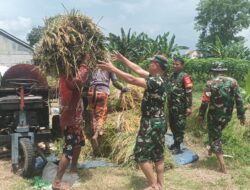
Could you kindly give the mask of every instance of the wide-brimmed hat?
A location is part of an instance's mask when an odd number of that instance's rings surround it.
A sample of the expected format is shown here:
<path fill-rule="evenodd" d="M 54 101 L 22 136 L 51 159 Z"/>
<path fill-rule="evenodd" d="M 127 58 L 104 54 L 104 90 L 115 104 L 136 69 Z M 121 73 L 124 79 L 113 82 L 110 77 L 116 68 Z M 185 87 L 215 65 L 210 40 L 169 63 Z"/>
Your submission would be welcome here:
<path fill-rule="evenodd" d="M 167 58 L 165 56 L 161 55 L 156 55 L 153 57 L 148 59 L 151 61 L 157 62 L 161 67 L 161 68 L 166 69 L 168 64 Z"/>

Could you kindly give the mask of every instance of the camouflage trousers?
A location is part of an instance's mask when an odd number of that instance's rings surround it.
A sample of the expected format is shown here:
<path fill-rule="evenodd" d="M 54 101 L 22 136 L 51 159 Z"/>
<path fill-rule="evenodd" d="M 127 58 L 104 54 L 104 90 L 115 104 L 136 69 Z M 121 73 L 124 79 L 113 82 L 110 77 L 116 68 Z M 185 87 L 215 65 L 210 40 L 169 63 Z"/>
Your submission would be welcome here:
<path fill-rule="evenodd" d="M 182 112 L 169 109 L 169 122 L 170 128 L 173 134 L 173 137 L 175 142 L 182 143 L 184 138 L 184 133 L 186 125 L 186 118 L 185 111 Z"/>
<path fill-rule="evenodd" d="M 164 118 L 146 118 L 142 117 L 140 123 L 140 128 L 136 139 L 136 143 L 134 149 L 134 151 L 135 161 L 139 163 L 146 161 L 151 161 L 156 162 L 160 161 L 164 159 L 165 139 L 165 134 L 167 130 L 166 123 Z"/>
<path fill-rule="evenodd" d="M 209 144 L 211 148 L 212 152 L 216 153 L 220 153 L 223 154 L 222 143 L 221 141 L 222 131 L 227 125 L 228 122 L 221 122 L 214 120 L 211 118 L 209 119 L 208 120 L 208 132 Z"/>
<path fill-rule="evenodd" d="M 103 129 L 105 121 L 106 121 L 107 115 L 108 109 L 107 111 L 108 101 L 108 94 L 103 92 L 100 92 L 96 91 L 96 92 L 90 90 L 88 93 L 88 101 L 89 111 L 88 109 L 86 116 L 85 114 L 85 121 L 89 122 L 89 124 L 85 124 L 85 129 L 87 134 L 91 134 L 91 135 L 98 131 L 99 135 L 103 135 L 104 129 Z M 87 128 L 86 130 L 86 127 L 90 127 L 91 128 Z M 86 118 L 87 115 L 88 118 Z"/>

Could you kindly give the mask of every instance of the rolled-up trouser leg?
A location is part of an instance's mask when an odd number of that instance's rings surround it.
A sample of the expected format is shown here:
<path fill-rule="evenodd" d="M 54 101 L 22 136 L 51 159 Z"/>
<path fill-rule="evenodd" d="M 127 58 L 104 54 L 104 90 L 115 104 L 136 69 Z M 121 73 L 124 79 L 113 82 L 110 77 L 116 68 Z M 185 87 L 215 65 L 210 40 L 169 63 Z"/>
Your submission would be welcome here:
<path fill-rule="evenodd" d="M 213 153 L 219 153 L 223 154 L 222 144 L 221 139 L 222 134 L 222 130 L 226 127 L 227 123 L 221 123 L 214 121 L 209 121 L 208 124 L 208 132 L 209 142 L 211 149 Z"/>
<path fill-rule="evenodd" d="M 108 95 L 105 93 L 98 93 L 96 97 L 96 105 L 94 111 L 95 122 L 96 126 L 95 128 L 95 132 L 97 131 L 99 135 L 103 135 L 104 128 L 103 130 L 103 128 L 107 117 L 107 113 Z"/>
<path fill-rule="evenodd" d="M 107 117 L 107 110 L 108 98 L 108 94 L 101 92 L 96 91 L 96 92 L 89 91 L 88 95 L 88 99 L 90 111 L 91 119 L 91 123 L 93 131 L 93 133 L 94 135 L 97 131 L 99 135 L 102 135 L 103 133 L 103 127 Z M 95 96 L 94 94 L 95 92 Z"/>

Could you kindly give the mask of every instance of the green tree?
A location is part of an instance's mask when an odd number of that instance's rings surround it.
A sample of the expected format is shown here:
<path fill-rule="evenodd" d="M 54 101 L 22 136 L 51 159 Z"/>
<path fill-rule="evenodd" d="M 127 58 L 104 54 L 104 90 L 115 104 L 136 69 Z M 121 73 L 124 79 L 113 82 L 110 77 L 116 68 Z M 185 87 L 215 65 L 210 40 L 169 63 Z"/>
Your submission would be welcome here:
<path fill-rule="evenodd" d="M 43 26 L 33 27 L 30 33 L 27 34 L 27 40 L 29 43 L 32 48 L 41 38 L 43 34 L 44 29 L 46 28 L 49 23 L 54 21 L 57 18 L 61 16 L 62 15 L 55 15 L 55 16 L 47 18 L 45 21 L 45 26 Z"/>
<path fill-rule="evenodd" d="M 250 60 L 250 49 L 245 46 L 243 40 L 237 42 L 226 44 L 228 45 L 223 45 L 222 42 L 218 36 L 216 36 L 216 40 L 214 44 L 210 43 L 206 43 L 205 46 L 206 51 L 203 51 L 203 56 L 206 57 L 211 57 L 226 58 L 230 58 L 241 59 Z"/>
<path fill-rule="evenodd" d="M 120 35 L 116 35 L 112 33 L 110 33 L 107 39 L 108 39 L 108 48 L 110 51 L 115 50 L 119 51 L 121 53 L 127 57 L 131 60 L 138 63 L 143 61 L 147 58 L 152 56 L 156 54 L 162 54 L 168 57 L 172 57 L 175 55 L 180 55 L 179 51 L 181 50 L 188 49 L 188 47 L 184 46 L 180 46 L 175 43 L 175 35 L 169 36 L 170 34 L 169 32 L 162 34 L 164 35 L 159 35 L 154 39 L 150 38 L 147 34 L 143 33 L 136 34 L 138 33 L 135 32 L 131 33 L 131 29 L 129 29 L 127 33 L 125 32 L 123 28 L 121 28 L 121 33 Z"/>
<path fill-rule="evenodd" d="M 155 50 L 154 54 L 162 54 L 168 57 L 172 57 L 176 55 L 180 56 L 180 52 L 178 51 L 188 49 L 188 47 L 184 46 L 180 46 L 175 43 L 175 35 L 172 35 L 172 36 L 169 41 L 169 32 L 167 32 L 162 35 L 158 35 L 155 40 L 154 43 Z"/>
<path fill-rule="evenodd" d="M 44 27 L 39 26 L 37 27 L 33 27 L 30 33 L 28 33 L 27 37 L 27 41 L 28 41 L 31 47 L 33 47 L 40 39 L 42 35 L 44 28 Z"/>
<path fill-rule="evenodd" d="M 240 42 L 233 43 L 229 45 L 226 47 L 227 57 L 231 58 L 240 59 L 250 60 L 250 49 L 244 45 L 244 41 L 238 41 Z"/>
<path fill-rule="evenodd" d="M 206 43 L 214 44 L 216 40 L 216 36 L 218 36 L 223 46 L 227 45 L 231 43 L 238 42 L 245 39 L 241 36 L 235 36 L 241 31 L 249 27 L 250 23 L 250 0 L 200 0 L 197 8 L 198 16 L 195 17 L 195 29 L 200 32 L 199 41 L 197 45 L 203 51 L 206 47 Z"/>
<path fill-rule="evenodd" d="M 127 33 L 125 31 L 122 27 L 121 29 L 121 33 L 120 35 L 116 35 L 112 33 L 109 33 L 109 36 L 107 37 L 108 43 L 108 48 L 110 51 L 115 50 L 119 51 L 122 54 L 127 57 L 131 60 L 137 62 L 141 61 L 144 56 L 144 55 L 147 51 L 148 47 L 149 48 L 147 44 L 150 40 L 150 38 L 144 33 L 137 34 L 136 32 L 131 32 L 131 29 L 129 29 Z"/>
<path fill-rule="evenodd" d="M 112 34 L 114 33 L 109 33 L 109 35 L 107 38 L 108 43 L 107 44 L 108 50 L 112 52 L 114 50 L 118 51 L 129 59 L 136 63 L 142 62 L 142 61 L 148 57 L 152 56 L 151 51 L 151 45 L 153 41 L 147 34 L 143 33 L 138 34 L 135 32 L 131 32 L 130 28 L 127 33 L 125 31 L 122 27 L 120 35 Z M 121 69 L 127 72 L 131 71 L 126 67 L 121 64 L 117 63 L 115 64 Z"/>

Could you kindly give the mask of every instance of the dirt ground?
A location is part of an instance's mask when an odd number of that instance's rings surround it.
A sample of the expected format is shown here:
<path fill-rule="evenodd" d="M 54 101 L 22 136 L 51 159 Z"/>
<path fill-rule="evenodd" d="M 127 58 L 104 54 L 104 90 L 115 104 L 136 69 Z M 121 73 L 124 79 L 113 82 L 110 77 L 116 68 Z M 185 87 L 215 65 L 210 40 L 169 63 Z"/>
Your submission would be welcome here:
<path fill-rule="evenodd" d="M 249 185 L 248 178 L 250 174 L 250 167 L 243 170 L 241 169 L 229 169 L 227 174 L 220 173 L 217 169 L 217 165 L 210 164 L 209 159 L 206 153 L 206 148 L 191 144 L 187 145 L 193 150 L 198 153 L 199 157 L 198 161 L 194 163 L 172 169 L 166 170 L 165 175 L 165 179 L 166 189 L 177 190 L 187 190 L 191 189 L 208 190 L 212 189 L 217 190 L 235 190 L 248 189 Z M 80 183 L 72 189 L 80 190 L 104 190 L 108 189 L 115 190 L 134 190 L 143 189 L 146 185 L 146 181 L 141 171 L 139 170 L 132 170 L 129 168 L 114 167 L 112 168 L 100 168 L 85 170 L 80 170 L 79 174 L 80 178 Z M 31 184 L 31 180 L 24 179 L 16 175 L 11 172 L 11 164 L 10 159 L 5 158 L 0 160 L 0 190 L 13 190 L 34 189 Z"/>
<path fill-rule="evenodd" d="M 1 172 L 0 179 L 0 189 L 3 190 L 7 190 L 12 189 L 13 185 L 14 184 L 19 182 L 17 181 L 22 181 L 23 179 L 19 176 L 16 175 L 11 172 L 11 163 L 10 158 L 0 159 L 0 174 Z"/>

